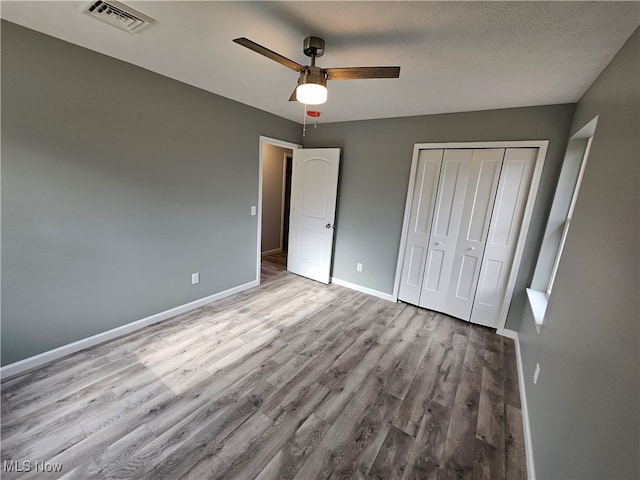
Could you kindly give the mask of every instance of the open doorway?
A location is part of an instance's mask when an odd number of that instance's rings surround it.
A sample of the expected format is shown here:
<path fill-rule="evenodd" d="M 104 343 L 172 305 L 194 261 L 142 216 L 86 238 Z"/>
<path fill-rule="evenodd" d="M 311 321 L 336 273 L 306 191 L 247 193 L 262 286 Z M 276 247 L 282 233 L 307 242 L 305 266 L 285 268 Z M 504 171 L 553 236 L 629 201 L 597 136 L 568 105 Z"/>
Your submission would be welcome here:
<path fill-rule="evenodd" d="M 260 210 L 259 257 L 258 262 L 260 271 L 258 278 L 263 280 L 275 271 L 286 271 L 288 244 L 290 205 L 293 150 L 300 146 L 272 139 L 261 137 L 261 148 L 260 157 L 261 167 Z"/>
<path fill-rule="evenodd" d="M 262 211 L 261 256 L 276 259 L 286 267 L 286 257 L 288 238 L 288 220 L 290 203 L 287 190 L 290 195 L 292 150 L 282 147 L 265 144 L 263 150 Z"/>

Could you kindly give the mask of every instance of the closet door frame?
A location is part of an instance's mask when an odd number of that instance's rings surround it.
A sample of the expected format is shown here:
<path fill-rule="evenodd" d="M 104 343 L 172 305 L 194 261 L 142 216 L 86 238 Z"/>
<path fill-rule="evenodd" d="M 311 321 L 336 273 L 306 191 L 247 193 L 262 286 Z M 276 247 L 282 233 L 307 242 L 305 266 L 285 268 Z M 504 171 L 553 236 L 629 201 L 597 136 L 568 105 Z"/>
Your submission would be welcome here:
<path fill-rule="evenodd" d="M 402 229 L 393 292 L 393 299 L 397 302 L 399 290 L 409 225 L 409 220 L 412 204 L 412 191 L 417 173 L 418 159 L 421 150 L 430 149 L 469 149 L 492 148 L 537 148 L 538 152 L 522 222 L 507 283 L 504 299 L 500 310 L 497 328 L 497 333 L 502 334 L 511 301 L 533 211 L 535 201 L 545 160 L 549 142 L 548 140 L 532 140 L 528 141 L 508 141 L 474 142 L 426 143 L 414 143 L 412 162 L 408 185 Z"/>

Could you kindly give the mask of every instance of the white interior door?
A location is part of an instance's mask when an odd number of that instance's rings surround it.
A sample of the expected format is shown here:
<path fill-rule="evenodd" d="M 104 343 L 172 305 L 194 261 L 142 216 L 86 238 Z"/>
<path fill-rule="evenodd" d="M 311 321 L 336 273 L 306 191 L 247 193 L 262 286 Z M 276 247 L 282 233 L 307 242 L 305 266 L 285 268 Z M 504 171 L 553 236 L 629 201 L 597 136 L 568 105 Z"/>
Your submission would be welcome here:
<path fill-rule="evenodd" d="M 500 174 L 504 156 L 506 149 L 474 149 L 472 154 L 471 165 L 458 237 L 453 261 L 451 279 L 443 312 L 460 319 L 470 320 L 479 277 Z"/>
<path fill-rule="evenodd" d="M 419 304 L 426 257 L 429 243 L 433 214 L 444 149 L 436 150 L 420 150 L 418 158 L 418 162 L 411 200 L 411 207 L 408 230 L 402 269 L 402 274 L 398 298 L 401 300 L 415 305 Z"/>
<path fill-rule="evenodd" d="M 489 231 L 473 308 L 470 319 L 474 323 L 492 327 L 497 327 L 507 288 L 507 283 L 512 269 L 516 245 L 521 231 L 526 203 L 529 196 L 534 170 L 538 154 L 538 148 L 508 148 L 506 152 L 494 208 L 494 212 Z"/>
<path fill-rule="evenodd" d="M 439 311 L 445 311 L 451 275 L 465 199 L 472 154 L 472 150 L 466 149 L 448 149 L 444 152 L 430 235 L 419 306 Z"/>
<path fill-rule="evenodd" d="M 333 148 L 329 149 L 299 149 L 293 151 L 293 161 L 289 242 L 287 266 L 289 271 L 324 283 L 329 283 L 334 234 L 334 228 L 340 149 Z"/>

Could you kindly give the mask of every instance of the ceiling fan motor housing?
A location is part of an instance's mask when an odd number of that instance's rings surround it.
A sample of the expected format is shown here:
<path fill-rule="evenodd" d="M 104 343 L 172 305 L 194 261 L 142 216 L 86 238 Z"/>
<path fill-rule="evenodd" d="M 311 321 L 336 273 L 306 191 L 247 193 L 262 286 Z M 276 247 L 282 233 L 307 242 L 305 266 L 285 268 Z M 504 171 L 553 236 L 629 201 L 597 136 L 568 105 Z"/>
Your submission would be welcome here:
<path fill-rule="evenodd" d="M 306 56 L 313 57 L 321 57 L 324 53 L 325 43 L 323 39 L 316 37 L 306 37 L 303 42 L 303 51 Z"/>
<path fill-rule="evenodd" d="M 298 85 L 309 84 L 317 84 L 326 87 L 327 81 L 326 76 L 321 67 L 309 66 L 302 72 L 301 71 L 298 81 Z"/>

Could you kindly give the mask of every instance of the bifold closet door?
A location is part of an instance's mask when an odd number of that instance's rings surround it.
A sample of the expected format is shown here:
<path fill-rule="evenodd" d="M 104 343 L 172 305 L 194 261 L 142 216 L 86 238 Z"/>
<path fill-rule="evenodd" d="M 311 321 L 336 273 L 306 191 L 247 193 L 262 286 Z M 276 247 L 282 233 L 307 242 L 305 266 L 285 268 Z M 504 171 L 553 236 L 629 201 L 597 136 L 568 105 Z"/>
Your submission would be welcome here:
<path fill-rule="evenodd" d="M 496 148 L 421 150 L 419 154 L 409 213 L 409 226 L 404 254 L 398 299 L 485 326 L 496 327 L 503 312 L 510 277 L 539 151 L 537 147 Z"/>
<path fill-rule="evenodd" d="M 423 150 L 419 152 L 417 167 L 412 192 L 411 209 L 402 269 L 399 299 L 415 305 L 419 304 L 427 251 L 429 242 L 433 214 L 444 149 L 436 150 Z"/>
<path fill-rule="evenodd" d="M 538 148 L 508 148 L 506 151 L 494 207 L 494 210 L 480 272 L 480 276 L 470 320 L 474 323 L 491 327 L 497 327 L 507 290 L 507 284 L 513 265 L 516 247 L 522 227 L 523 220 L 539 150 Z"/>
<path fill-rule="evenodd" d="M 467 149 L 448 149 L 444 151 L 437 191 L 428 246 L 426 262 L 422 282 L 422 288 L 418 305 L 430 309 L 447 313 L 447 299 L 458 239 L 470 169 L 473 150 Z"/>
<path fill-rule="evenodd" d="M 474 149 L 472 155 L 469 176 L 465 192 L 460 192 L 460 196 L 464 198 L 459 231 L 453 258 L 452 270 L 446 296 L 446 302 L 441 311 L 457 318 L 470 320 L 480 274 L 486 242 L 492 215 L 505 149 Z"/>

